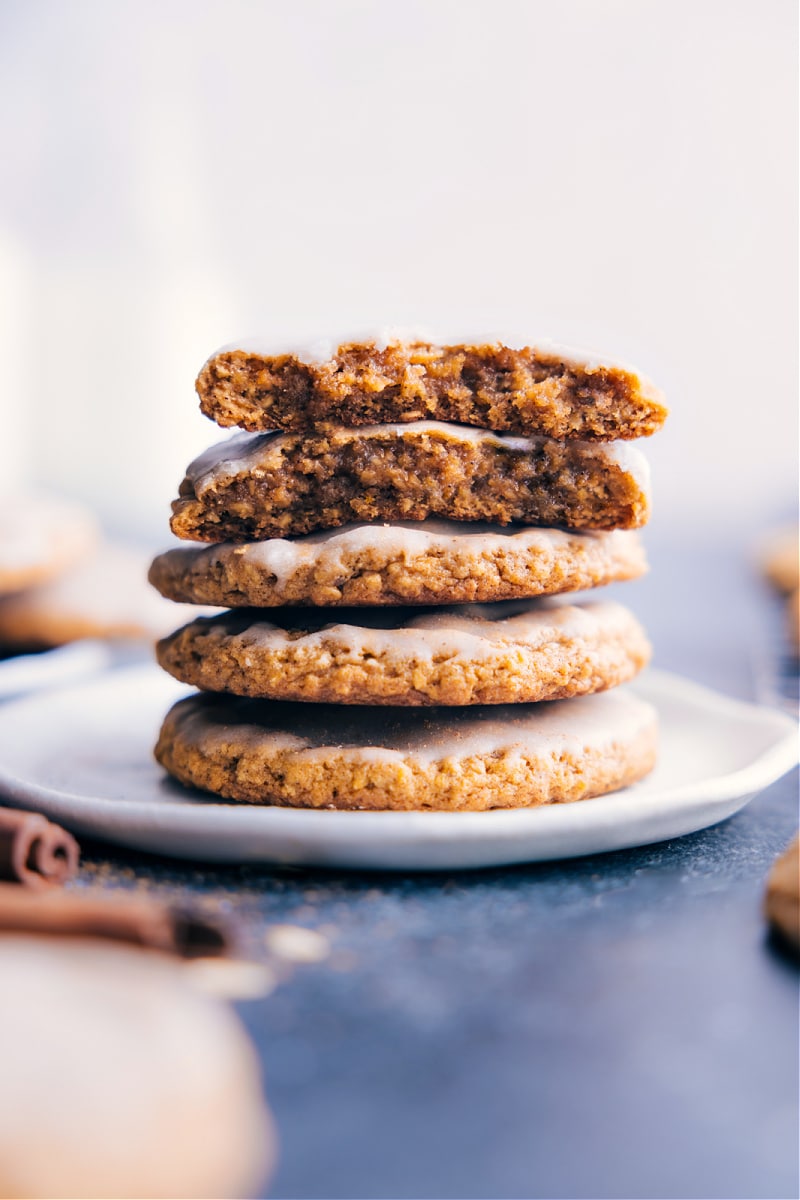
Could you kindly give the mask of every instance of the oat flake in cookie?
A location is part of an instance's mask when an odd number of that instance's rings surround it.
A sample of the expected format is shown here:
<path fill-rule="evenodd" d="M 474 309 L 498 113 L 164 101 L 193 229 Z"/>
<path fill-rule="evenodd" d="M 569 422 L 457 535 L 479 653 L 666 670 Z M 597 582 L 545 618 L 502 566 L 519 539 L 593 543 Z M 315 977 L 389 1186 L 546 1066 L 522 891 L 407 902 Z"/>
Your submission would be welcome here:
<path fill-rule="evenodd" d="M 290 434 L 240 435 L 211 448 L 190 465 L 173 507 L 172 530 L 180 538 L 209 542 L 244 541 L 304 534 L 357 521 L 423 520 L 431 515 L 456 520 L 600 530 L 638 528 L 649 516 L 649 467 L 643 456 L 629 444 L 515 438 L 429 420 L 405 425 L 385 425 L 353 430 L 339 426 L 322 435 Z"/>
<path fill-rule="evenodd" d="M 203 412 L 222 426 L 238 426 L 249 431 L 310 430 L 336 424 L 356 426 L 432 419 L 528 435 L 591 440 L 627 439 L 650 435 L 661 426 L 667 414 L 662 394 L 635 368 L 562 346 L 530 343 L 523 338 L 485 337 L 448 343 L 421 333 L 386 330 L 357 337 L 318 340 L 294 346 L 248 339 L 218 350 L 201 369 L 196 386 Z"/>
<path fill-rule="evenodd" d="M 621 689 L 604 693 L 544 704 L 446 709 L 392 709 L 321 704 L 310 705 L 246 699 L 203 693 L 182 699 L 167 713 L 155 751 L 158 761 L 179 781 L 229 799 L 255 804 L 309 808 L 474 811 L 578 801 L 623 788 L 651 771 L 656 758 L 657 720 L 653 707 Z"/>

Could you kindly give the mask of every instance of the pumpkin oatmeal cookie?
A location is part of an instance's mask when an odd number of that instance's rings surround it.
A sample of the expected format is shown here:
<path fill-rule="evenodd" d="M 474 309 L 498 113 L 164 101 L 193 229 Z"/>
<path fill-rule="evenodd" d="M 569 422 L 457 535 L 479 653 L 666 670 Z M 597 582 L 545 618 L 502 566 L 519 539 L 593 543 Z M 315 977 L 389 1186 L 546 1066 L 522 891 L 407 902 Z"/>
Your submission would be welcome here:
<path fill-rule="evenodd" d="M 476 811 L 579 801 L 624 787 L 647 775 L 655 763 L 658 721 L 652 706 L 621 689 L 603 693 L 545 704 L 425 709 L 399 709 L 297 704 L 199 693 L 179 701 L 166 716 L 155 751 L 156 759 L 179 781 L 229 799 L 255 804 L 310 808 Z"/>
<path fill-rule="evenodd" d="M 764 904 L 765 914 L 772 928 L 786 947 L 792 949 L 796 955 L 800 957 L 800 835 L 797 835 L 786 850 L 775 862 L 768 878 Z"/>
<path fill-rule="evenodd" d="M 287 609 L 265 614 L 259 610 L 237 610 L 192 622 L 157 644 L 159 664 L 177 679 L 205 690 L 281 700 L 410 706 L 491 704 L 547 701 L 605 690 L 631 679 L 650 659 L 650 646 L 640 625 L 625 607 L 608 601 L 574 605 L 537 601 L 420 610 L 396 608 L 341 610 L 334 614 L 318 609 Z"/>
<path fill-rule="evenodd" d="M 650 435 L 661 426 L 667 414 L 662 394 L 634 368 L 564 347 L 526 344 L 525 339 L 486 339 L 445 345 L 420 335 L 404 335 L 386 331 L 358 339 L 321 341 L 294 348 L 243 342 L 219 350 L 206 362 L 195 383 L 203 412 L 222 426 L 237 426 L 250 431 L 282 430 L 303 431 L 335 424 L 354 426 L 432 419 L 521 434 L 589 440 L 627 439 Z"/>
<path fill-rule="evenodd" d="M 357 524 L 292 539 L 279 538 L 242 544 L 227 543 L 211 546 L 178 546 L 155 557 L 150 569 L 149 580 L 165 597 L 178 602 L 226 607 L 405 605 L 488 602 L 570 592 L 637 578 L 647 570 L 643 545 L 637 531 L 587 532 L 450 522 L 431 519 L 419 523 Z"/>
<path fill-rule="evenodd" d="M 407 425 L 376 426 L 355 430 L 337 427 L 322 435 L 291 434 L 240 435 L 212 448 L 192 463 L 173 503 L 172 530 L 180 538 L 207 542 L 244 541 L 304 534 L 357 521 L 422 520 L 431 515 L 457 520 L 604 530 L 641 527 L 649 516 L 649 471 L 643 455 L 627 444 L 516 438 L 425 420 Z"/>

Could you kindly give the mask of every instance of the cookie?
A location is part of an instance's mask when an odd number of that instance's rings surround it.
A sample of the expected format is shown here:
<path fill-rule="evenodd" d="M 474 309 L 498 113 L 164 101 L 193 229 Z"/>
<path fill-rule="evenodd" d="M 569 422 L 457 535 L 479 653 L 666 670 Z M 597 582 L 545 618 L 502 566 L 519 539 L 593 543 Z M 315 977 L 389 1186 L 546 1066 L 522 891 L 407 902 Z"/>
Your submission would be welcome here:
<path fill-rule="evenodd" d="M 0 507 L 0 595 L 11 594 L 54 578 L 89 554 L 96 544 L 98 533 L 96 522 L 89 511 L 79 504 L 54 497 L 34 494 L 10 497 Z"/>
<path fill-rule="evenodd" d="M 289 433 L 237 436 L 210 449 L 191 464 L 173 506 L 172 531 L 181 538 L 210 542 L 255 540 L 302 534 L 358 521 L 422 520 L 431 515 L 462 521 L 482 521 L 588 529 L 634 528 L 645 523 L 649 512 L 649 474 L 645 458 L 629 444 L 513 438 L 453 425 L 425 421 L 403 425 L 372 426 L 359 430 L 336 427 L 326 434 L 308 435 Z"/>
<path fill-rule="evenodd" d="M 146 582 L 148 556 L 143 552 L 105 542 L 92 556 L 51 582 L 10 596 L 0 597 L 0 644 L 7 649 L 53 647 L 83 638 L 126 638 L 152 641 L 173 628 L 179 616 L 174 606 L 161 599 Z M 187 610 L 184 619 L 197 613 Z"/>
<path fill-rule="evenodd" d="M 157 644 L 158 663 L 177 679 L 209 691 L 280 700 L 409 706 L 499 704 L 554 700 L 604 690 L 631 679 L 647 662 L 651 651 L 643 630 L 627 608 L 612 602 L 569 605 L 542 600 L 421 610 L 397 608 L 340 610 L 333 625 L 326 610 L 279 609 L 266 620 L 261 610 L 238 610 L 193 622 Z"/>
<path fill-rule="evenodd" d="M 404 336 L 386 331 L 359 339 L 314 342 L 304 347 L 273 346 L 244 342 L 223 348 L 206 363 L 195 383 L 203 412 L 222 426 L 237 426 L 252 431 L 317 429 L 333 424 L 357 426 L 431 419 L 554 439 L 615 440 L 649 435 L 660 427 L 667 414 L 662 394 L 633 368 L 558 346 L 532 346 L 521 340 L 480 339 L 471 343 L 441 344 L 419 335 Z"/>
<path fill-rule="evenodd" d="M 786 603 L 786 626 L 788 639 L 792 652 L 796 658 L 800 655 L 800 589 L 795 589 L 788 597 Z"/>
<path fill-rule="evenodd" d="M 177 547 L 157 556 L 150 569 L 149 580 L 165 597 L 175 601 L 227 607 L 301 605 L 329 606 L 464 603 L 517 599 L 574 591 L 639 577 L 647 568 L 641 539 L 635 531 L 584 533 L 558 530 L 456 523 L 431 519 L 418 523 L 358 524 L 293 539 L 275 539 L 243 544 L 227 543 L 209 547 Z"/>
<path fill-rule="evenodd" d="M 774 588 L 782 593 L 789 594 L 798 589 L 800 585 L 800 546 L 798 528 L 794 527 L 777 531 L 765 539 L 760 552 L 760 560 L 764 575 Z"/>
<path fill-rule="evenodd" d="M 63 939 L 5 934 L 0 939 L 0 1062 L 0 1197 L 243 1197 L 257 1195 L 275 1161 L 276 1140 L 272 1118 L 263 1099 L 258 1059 L 239 1021 L 227 1005 L 194 988 L 188 968 L 160 954 L 94 939 Z"/>
<path fill-rule="evenodd" d="M 157 760 L 178 780 L 229 799 L 250 803 L 307 808 L 426 810 L 460 811 L 523 807 L 581 800 L 626 786 L 644 776 L 655 764 L 658 722 L 653 707 L 622 689 L 545 704 L 437 709 L 393 709 L 322 704 L 307 705 L 198 693 L 179 701 L 166 716 L 155 752 Z"/>
<path fill-rule="evenodd" d="M 765 914 L 773 929 L 784 944 L 800 956 L 800 835 L 798 835 L 787 849 L 776 861 L 769 875 L 765 899 Z"/>

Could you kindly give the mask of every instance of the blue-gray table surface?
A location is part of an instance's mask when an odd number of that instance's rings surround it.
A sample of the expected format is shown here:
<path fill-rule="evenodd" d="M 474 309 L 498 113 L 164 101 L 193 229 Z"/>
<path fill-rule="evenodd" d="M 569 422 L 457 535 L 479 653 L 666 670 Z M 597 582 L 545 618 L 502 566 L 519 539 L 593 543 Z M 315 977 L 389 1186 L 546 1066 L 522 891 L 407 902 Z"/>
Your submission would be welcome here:
<path fill-rule="evenodd" d="M 132 887 L 137 881 L 164 893 L 210 897 L 237 922 L 256 955 L 267 923 L 284 922 L 324 930 L 333 954 L 318 964 L 300 966 L 271 996 L 237 1005 L 263 1061 L 266 1091 L 278 1123 L 282 1159 L 268 1194 L 285 1198 L 599 1198 L 789 1198 L 798 1196 L 798 972 L 767 938 L 760 910 L 766 872 L 798 827 L 797 775 L 793 773 L 763 793 L 740 815 L 698 834 L 641 849 L 548 864 L 439 875 L 361 874 L 292 869 L 203 867 L 90 845 L 84 877 Z M 680 545 L 656 540 L 651 547 L 651 575 L 612 591 L 640 614 L 656 646 L 655 663 L 747 700 L 754 698 L 757 676 L 764 675 L 763 647 L 777 641 L 781 615 L 749 565 L 744 549 L 729 545 Z"/>

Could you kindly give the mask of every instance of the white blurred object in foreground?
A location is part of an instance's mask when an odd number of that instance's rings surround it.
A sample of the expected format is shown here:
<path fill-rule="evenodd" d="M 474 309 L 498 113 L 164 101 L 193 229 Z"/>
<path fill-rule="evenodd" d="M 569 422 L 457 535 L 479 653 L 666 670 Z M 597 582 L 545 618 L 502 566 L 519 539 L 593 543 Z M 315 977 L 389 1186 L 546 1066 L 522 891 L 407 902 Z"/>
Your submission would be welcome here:
<path fill-rule="evenodd" d="M 0 1197 L 240 1197 L 252 1194 L 275 1160 L 275 1137 L 271 1119 L 263 1100 L 256 1057 L 237 1019 L 225 1005 L 194 989 L 180 964 L 158 954 L 92 940 L 60 942 L 45 938 L 7 935 L 0 938 L 0 1063 Z"/>

